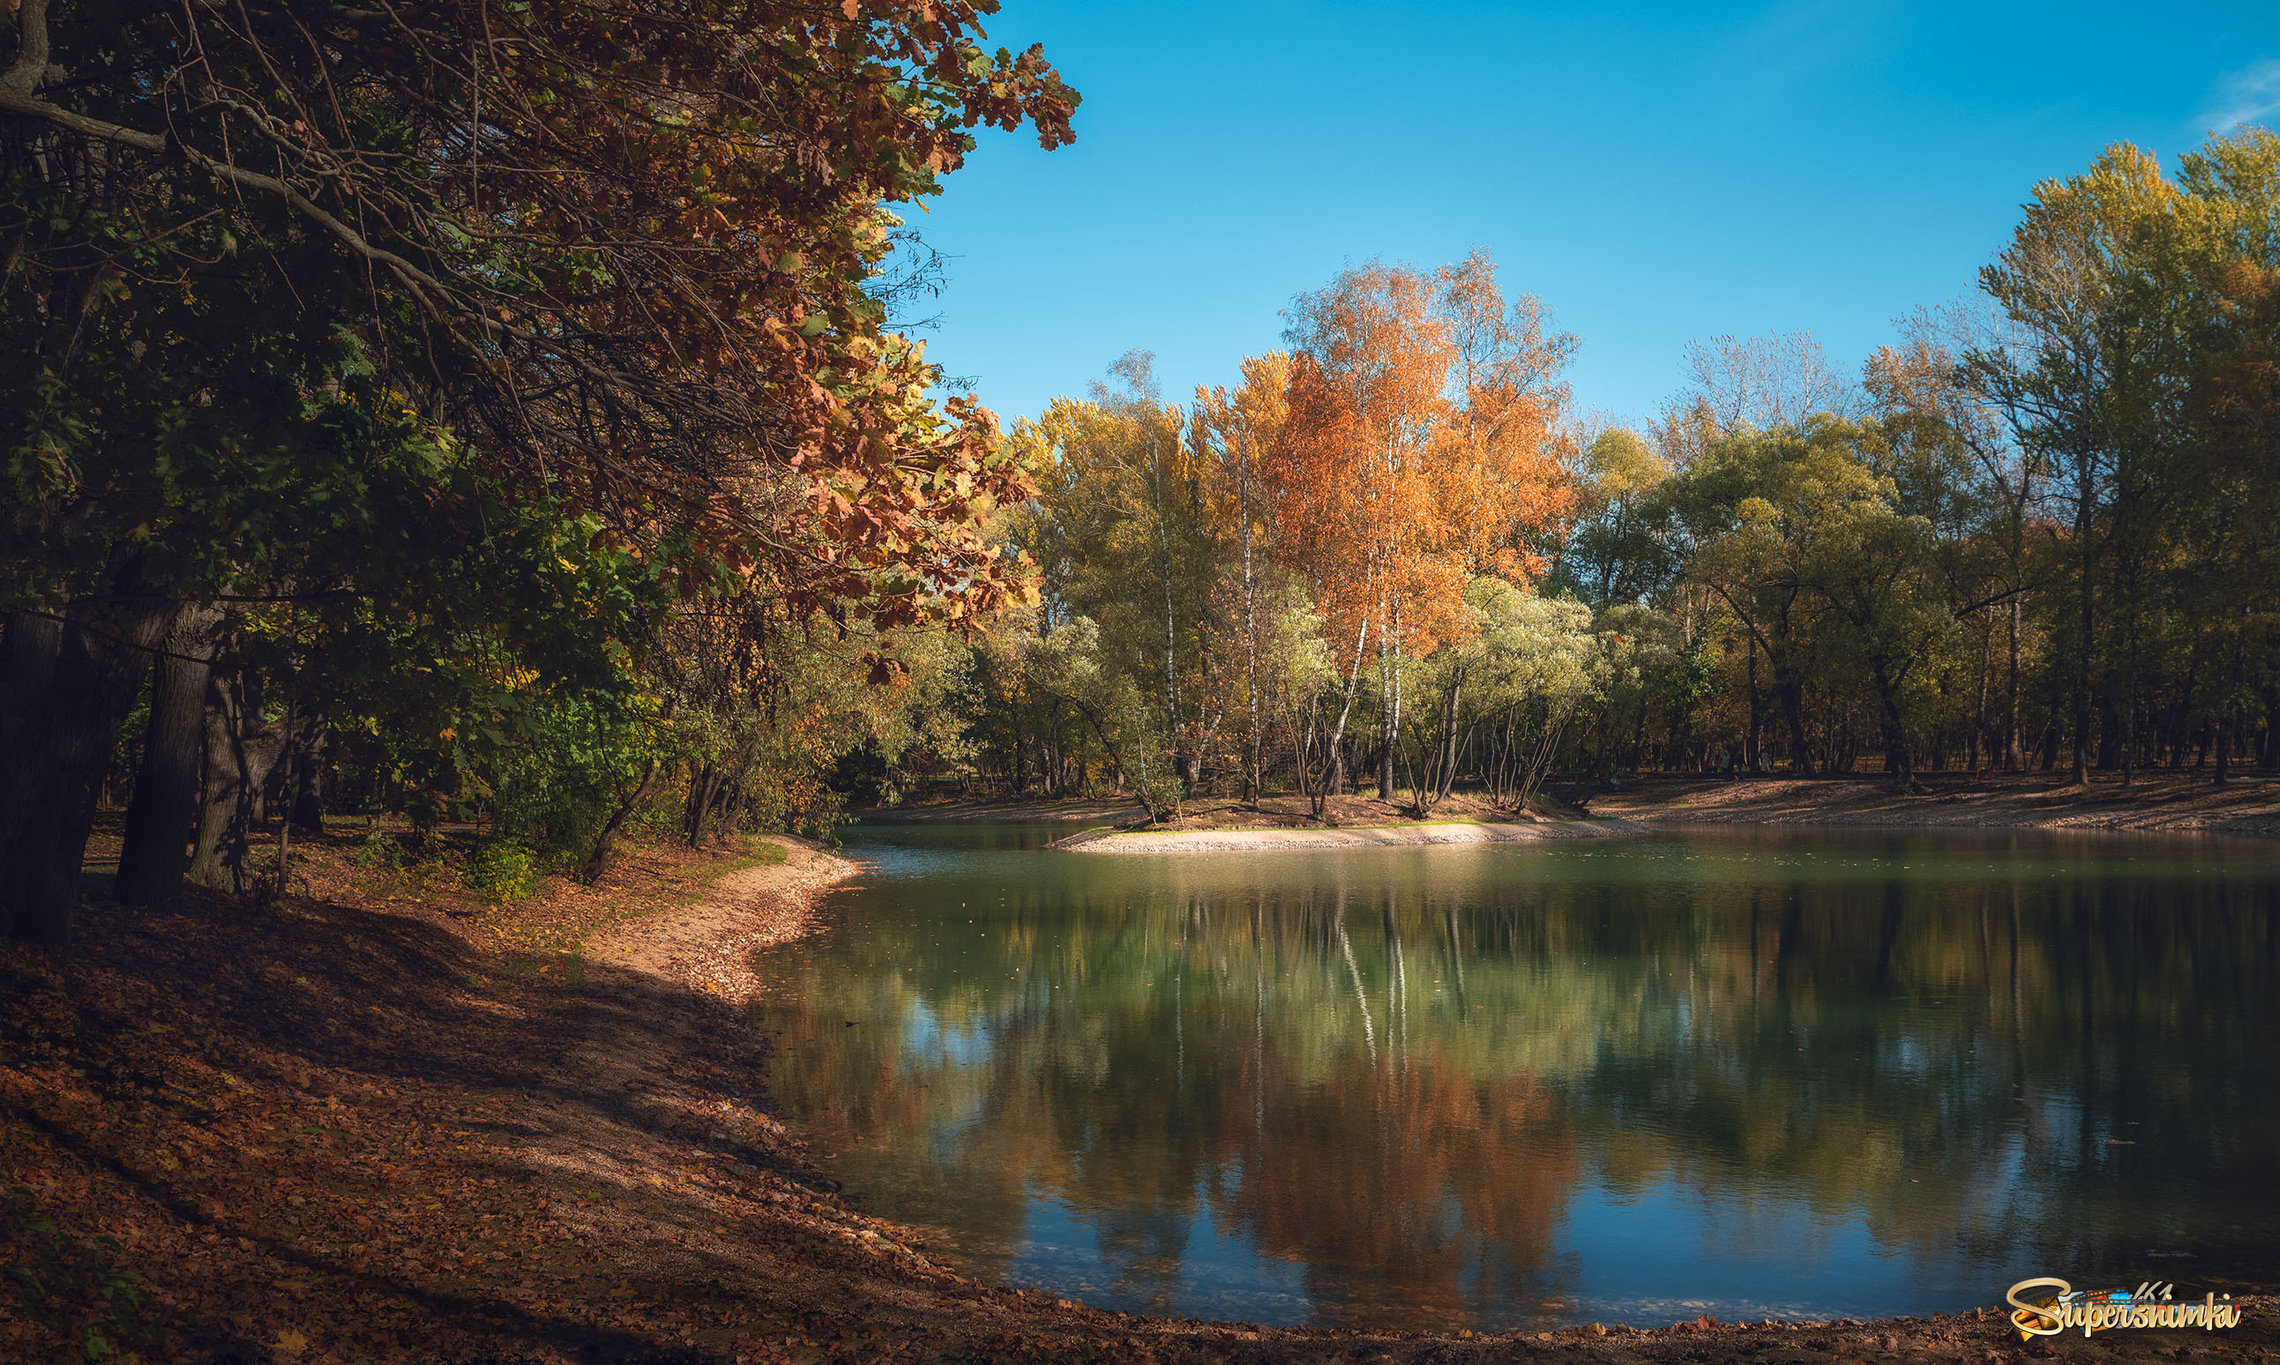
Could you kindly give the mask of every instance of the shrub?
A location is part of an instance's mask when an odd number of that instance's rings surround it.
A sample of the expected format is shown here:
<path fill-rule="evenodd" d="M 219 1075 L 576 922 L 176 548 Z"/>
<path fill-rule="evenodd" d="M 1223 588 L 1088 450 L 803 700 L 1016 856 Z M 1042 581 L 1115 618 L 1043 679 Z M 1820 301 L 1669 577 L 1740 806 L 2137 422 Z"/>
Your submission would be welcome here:
<path fill-rule="evenodd" d="M 503 904 L 526 897 L 535 889 L 538 878 L 538 860 L 530 850 L 516 843 L 500 840 L 480 845 L 469 858 L 463 873 L 463 881 L 469 891 L 494 904 Z"/>
<path fill-rule="evenodd" d="M 402 869 L 404 849 L 401 840 L 393 834 L 376 829 L 368 832 L 352 854 L 352 859 L 358 867 L 371 871 L 396 872 Z"/>

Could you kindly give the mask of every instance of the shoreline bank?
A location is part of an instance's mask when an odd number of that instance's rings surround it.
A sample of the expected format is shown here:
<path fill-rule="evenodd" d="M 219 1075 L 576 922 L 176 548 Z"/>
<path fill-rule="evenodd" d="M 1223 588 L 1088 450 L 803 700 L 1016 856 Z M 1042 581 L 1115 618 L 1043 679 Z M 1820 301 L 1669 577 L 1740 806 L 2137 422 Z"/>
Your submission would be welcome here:
<path fill-rule="evenodd" d="M 2069 785 L 2042 774 L 1928 776 L 1917 793 L 1899 794 L 1881 778 L 1843 777 L 1712 779 L 1651 778 L 1599 792 L 1588 799 L 1591 814 L 1622 817 L 1652 827 L 1717 824 L 1854 826 L 1926 829 L 1959 828 L 2280 837 L 2280 780 L 2252 775 L 2220 788 L 2205 778 L 2160 774 L 2142 776 L 2128 786 L 2102 774 L 2087 786 Z"/>
<path fill-rule="evenodd" d="M 1590 791 L 1583 816 L 1627 825 L 1624 832 L 1690 825 L 1805 825 L 1935 829 L 1963 828 L 2280 837 L 2280 776 L 2250 772 L 2219 788 L 2205 777 L 2166 773 L 2144 774 L 2125 787 L 2115 775 L 2097 774 L 2088 786 L 2070 785 L 2048 774 L 1928 774 L 1914 793 L 1896 793 L 1886 778 L 1869 776 L 1719 778 L 1650 776 Z M 1354 845 L 1353 839 L 1317 840 L 1314 835 L 1365 834 L 1359 842 L 1494 842 L 1493 836 L 1373 838 L 1366 831 L 1479 827 L 1544 828 L 1576 823 L 1568 820 L 1520 823 L 1469 798 L 1455 798 L 1453 818 L 1421 823 L 1372 798 L 1338 797 L 1330 825 L 1314 824 L 1298 797 L 1268 797 L 1264 814 L 1247 815 L 1232 803 L 1165 829 L 1131 828 L 1145 819 L 1138 806 L 1110 801 L 996 802 L 863 813 L 862 822 L 879 824 L 1088 820 L 1126 825 L 1115 836 L 1165 840 L 1210 834 L 1216 841 L 1191 848 L 1158 842 L 1159 852 Z M 1090 847 L 1095 830 L 1059 842 Z M 1247 836 L 1218 843 L 1218 835 Z"/>

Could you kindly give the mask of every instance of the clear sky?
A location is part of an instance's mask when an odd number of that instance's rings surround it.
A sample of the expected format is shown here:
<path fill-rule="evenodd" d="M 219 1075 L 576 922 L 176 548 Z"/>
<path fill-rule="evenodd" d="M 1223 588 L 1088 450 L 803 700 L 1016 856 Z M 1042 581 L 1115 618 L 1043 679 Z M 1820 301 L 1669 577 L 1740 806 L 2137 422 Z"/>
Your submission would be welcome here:
<path fill-rule="evenodd" d="M 1044 154 L 1030 137 L 992 133 L 913 226 L 951 259 L 928 351 L 1004 417 L 1035 413 L 1057 393 L 1080 393 L 1128 348 L 1154 351 L 1165 397 L 1185 401 L 1197 383 L 1232 383 L 1240 357 L 1276 346 L 1289 297 L 1371 257 L 1430 267 L 1488 247 L 1509 293 L 1534 292 L 1583 344 L 1570 376 L 1578 406 L 1643 419 L 1683 383 L 1681 346 L 1690 338 L 1808 329 L 1851 370 L 1909 309 L 1966 295 L 2038 179 L 2076 172 L 2107 142 L 2128 138 L 2172 161 L 2215 127 L 2280 120 L 2280 4 L 2242 0 L 2128 4 L 1929 0 L 1796 0 L 1767 4 L 1135 3 L 1101 0 L 1009 0 L 990 24 L 991 46 L 1039 42 L 1083 96 L 1075 145 Z"/>

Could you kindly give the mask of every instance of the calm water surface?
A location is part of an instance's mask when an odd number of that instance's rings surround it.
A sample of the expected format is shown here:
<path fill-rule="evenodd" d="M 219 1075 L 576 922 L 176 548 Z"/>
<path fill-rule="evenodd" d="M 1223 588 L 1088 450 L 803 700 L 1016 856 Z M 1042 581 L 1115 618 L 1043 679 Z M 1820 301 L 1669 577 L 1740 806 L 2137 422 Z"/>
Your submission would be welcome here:
<path fill-rule="evenodd" d="M 1040 851 L 1065 825 L 858 827 L 848 845 L 872 870 L 831 897 L 830 930 L 764 956 L 760 1022 L 783 1040 L 771 1089 L 847 1187 L 881 1213 L 922 1226 L 974 1272 L 1117 1308 L 1274 1322 L 1446 1328 L 1777 1316 L 1882 1316 L 1993 1305 L 2012 1281 L 2046 1272 L 2101 1286 L 2158 1278 L 2221 1290 L 2280 1284 L 2279 849 L 2244 840 L 1736 830 L 1592 843 L 1167 857 L 1084 856 Z"/>

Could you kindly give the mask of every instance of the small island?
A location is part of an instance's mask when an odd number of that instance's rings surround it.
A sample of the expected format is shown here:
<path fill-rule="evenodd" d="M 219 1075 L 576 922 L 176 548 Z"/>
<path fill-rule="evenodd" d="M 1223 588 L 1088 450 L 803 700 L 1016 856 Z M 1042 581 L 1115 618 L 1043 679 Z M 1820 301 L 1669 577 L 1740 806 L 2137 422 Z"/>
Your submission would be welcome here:
<path fill-rule="evenodd" d="M 1301 797 L 1269 797 L 1254 803 L 1205 801 L 1161 822 L 1142 817 L 1119 824 L 1090 826 L 1049 845 L 1055 850 L 1089 853 L 1171 854 L 1342 849 L 1438 845 L 1466 845 L 1616 838 L 1643 833 L 1646 827 L 1628 819 L 1594 816 L 1545 796 L 1515 810 L 1461 795 L 1436 804 L 1425 818 L 1408 818 L 1412 812 L 1380 800 L 1357 796 L 1333 798 L 1318 819 Z"/>

